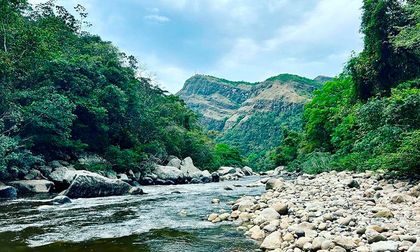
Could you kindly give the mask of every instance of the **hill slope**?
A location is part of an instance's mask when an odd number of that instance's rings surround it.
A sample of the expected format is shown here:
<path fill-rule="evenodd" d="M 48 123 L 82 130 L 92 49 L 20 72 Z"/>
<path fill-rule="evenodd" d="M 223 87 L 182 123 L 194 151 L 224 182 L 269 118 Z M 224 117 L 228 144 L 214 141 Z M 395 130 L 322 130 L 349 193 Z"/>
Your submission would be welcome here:
<path fill-rule="evenodd" d="M 185 101 L 190 108 L 202 115 L 201 124 L 208 129 L 220 132 L 218 138 L 238 148 L 245 154 L 266 151 L 279 144 L 281 137 L 281 127 L 286 126 L 297 129 L 301 127 L 301 117 L 304 105 L 310 98 L 314 90 L 320 87 L 325 80 L 325 76 L 313 80 L 290 74 L 283 74 L 269 78 L 265 81 L 254 83 L 229 81 L 211 76 L 201 75 L 196 75 L 187 80 L 178 95 Z"/>

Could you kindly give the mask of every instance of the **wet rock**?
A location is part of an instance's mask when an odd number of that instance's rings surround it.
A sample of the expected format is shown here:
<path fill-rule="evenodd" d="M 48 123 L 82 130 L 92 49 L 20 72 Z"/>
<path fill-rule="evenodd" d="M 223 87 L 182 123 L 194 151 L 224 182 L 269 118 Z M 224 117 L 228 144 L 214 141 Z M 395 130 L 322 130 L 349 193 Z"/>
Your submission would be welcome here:
<path fill-rule="evenodd" d="M 197 178 L 193 178 L 190 182 L 192 184 L 199 184 L 203 183 L 201 179 Z"/>
<path fill-rule="evenodd" d="M 72 202 L 70 198 L 66 196 L 60 195 L 58 196 L 57 196 L 51 200 L 51 203 L 55 205 L 59 205 L 71 203 Z"/>
<path fill-rule="evenodd" d="M 214 213 L 213 213 L 209 215 L 207 220 L 210 221 L 214 221 L 217 217 L 218 219 L 218 214 Z"/>
<path fill-rule="evenodd" d="M 140 179 L 140 184 L 143 185 L 152 185 L 154 184 L 154 180 L 152 178 L 148 177 L 144 177 Z"/>
<path fill-rule="evenodd" d="M 226 186 L 225 185 L 224 190 L 229 190 L 227 191 L 235 190 L 230 186 Z"/>
<path fill-rule="evenodd" d="M 17 196 L 17 192 L 16 188 L 12 187 L 13 186 L 8 186 L 0 185 L 0 199 L 15 199 Z"/>
<path fill-rule="evenodd" d="M 219 173 L 215 172 L 214 172 L 211 174 L 212 182 L 219 182 L 220 181 L 220 177 Z"/>
<path fill-rule="evenodd" d="M 216 198 L 214 199 L 212 199 L 211 203 L 214 204 L 219 204 L 220 202 L 220 200 Z"/>
<path fill-rule="evenodd" d="M 224 221 L 227 220 L 230 216 L 230 214 L 228 213 L 223 213 L 219 215 L 219 218 L 222 220 L 220 221 Z"/>
<path fill-rule="evenodd" d="M 144 193 L 144 192 L 140 187 L 134 186 L 135 187 L 131 187 L 128 193 L 131 195 L 143 195 Z"/>
<path fill-rule="evenodd" d="M 208 183 L 212 182 L 213 178 L 212 180 L 212 176 L 208 170 L 205 170 L 201 172 L 201 174 L 200 178 L 203 183 Z"/>
<path fill-rule="evenodd" d="M 115 196 L 128 194 L 131 188 L 129 184 L 120 180 L 116 180 L 110 179 L 95 173 L 89 174 L 81 174 L 77 175 L 68 189 L 63 194 L 71 198 L 87 198 L 98 197 Z"/>

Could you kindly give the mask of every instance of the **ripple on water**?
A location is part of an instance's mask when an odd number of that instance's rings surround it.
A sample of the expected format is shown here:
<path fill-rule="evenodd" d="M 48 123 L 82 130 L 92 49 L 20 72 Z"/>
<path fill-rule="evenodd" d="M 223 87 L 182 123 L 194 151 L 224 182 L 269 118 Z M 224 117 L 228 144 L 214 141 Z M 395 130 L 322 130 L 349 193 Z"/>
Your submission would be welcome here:
<path fill-rule="evenodd" d="M 20 200 L 0 203 L 0 241 L 5 252 L 46 251 L 191 251 L 253 251 L 257 248 L 254 242 L 246 239 L 230 225 L 213 224 L 205 220 L 206 214 L 228 208 L 226 202 L 237 198 L 245 194 L 250 195 L 256 195 L 262 192 L 264 188 L 235 187 L 234 191 L 226 191 L 222 188 L 227 185 L 240 184 L 244 185 L 255 181 L 259 178 L 248 178 L 241 181 L 193 185 L 155 186 L 145 187 L 146 195 L 84 199 L 76 199 L 70 204 L 55 206 L 45 206 L 40 201 Z M 211 198 L 220 198 L 223 202 L 218 205 L 211 204 Z"/>

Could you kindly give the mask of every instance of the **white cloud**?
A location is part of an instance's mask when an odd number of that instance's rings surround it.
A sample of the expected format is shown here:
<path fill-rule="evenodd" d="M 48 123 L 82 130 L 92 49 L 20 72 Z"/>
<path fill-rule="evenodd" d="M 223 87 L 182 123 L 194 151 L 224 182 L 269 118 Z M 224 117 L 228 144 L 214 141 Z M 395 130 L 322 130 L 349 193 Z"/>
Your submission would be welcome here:
<path fill-rule="evenodd" d="M 170 21 L 170 18 L 166 17 L 167 16 L 152 14 L 154 15 L 147 15 L 143 18 L 146 20 L 153 22 L 161 23 L 165 23 Z"/>

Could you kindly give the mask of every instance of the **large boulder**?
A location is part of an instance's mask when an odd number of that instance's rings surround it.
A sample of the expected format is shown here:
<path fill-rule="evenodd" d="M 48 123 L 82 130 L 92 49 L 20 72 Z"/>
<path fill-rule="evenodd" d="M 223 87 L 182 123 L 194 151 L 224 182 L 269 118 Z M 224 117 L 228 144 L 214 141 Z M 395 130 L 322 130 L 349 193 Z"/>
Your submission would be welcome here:
<path fill-rule="evenodd" d="M 245 176 L 245 175 L 241 168 L 236 168 L 235 171 L 234 175 L 238 177 L 239 178 L 241 178 Z"/>
<path fill-rule="evenodd" d="M 217 172 L 218 172 L 220 176 L 223 176 L 229 174 L 234 174 L 236 172 L 235 168 L 231 167 L 220 167 Z"/>
<path fill-rule="evenodd" d="M 0 198 L 3 199 L 15 199 L 17 196 L 17 191 L 14 187 L 10 186 L 8 186 L 0 185 Z"/>
<path fill-rule="evenodd" d="M 131 186 L 127 183 L 117 179 L 110 179 L 95 173 L 86 173 L 82 174 L 78 174 L 73 181 L 68 189 L 63 194 L 71 198 L 88 198 L 99 197 L 114 196 L 125 195 L 130 192 Z"/>
<path fill-rule="evenodd" d="M 51 191 L 54 187 L 54 183 L 50 181 L 46 180 L 21 180 L 19 181 L 15 181 L 8 183 L 11 187 L 12 186 L 17 189 L 18 194 L 24 194 L 43 193 L 47 193 Z"/>
<path fill-rule="evenodd" d="M 62 166 L 62 167 L 55 168 L 53 172 L 49 174 L 49 179 L 54 182 L 58 190 L 63 190 L 69 187 L 75 177 L 78 173 L 74 168 L 69 168 Z M 83 171 L 79 171 L 79 173 L 83 173 Z"/>
<path fill-rule="evenodd" d="M 203 183 L 208 183 L 212 182 L 212 176 L 208 170 L 204 170 L 203 172 L 202 170 L 201 179 Z"/>
<path fill-rule="evenodd" d="M 185 177 L 192 178 L 200 178 L 202 174 L 202 171 L 198 169 L 198 168 L 194 166 L 193 161 L 189 156 L 182 161 L 180 169 L 184 175 Z"/>
<path fill-rule="evenodd" d="M 242 172 L 246 175 L 244 176 L 249 176 L 254 175 L 254 173 L 251 167 L 246 166 L 242 168 Z"/>
<path fill-rule="evenodd" d="M 181 164 L 182 162 L 179 158 L 175 157 L 173 158 L 171 158 L 167 164 L 167 166 L 170 166 L 175 167 L 179 169 L 181 168 Z"/>
<path fill-rule="evenodd" d="M 220 180 L 220 176 L 218 172 L 214 172 L 211 174 L 212 180 L 212 182 L 219 182 Z"/>
<path fill-rule="evenodd" d="M 153 173 L 157 176 L 158 179 L 165 180 L 176 181 L 180 181 L 184 179 L 184 175 L 182 171 L 175 167 L 167 166 L 163 166 L 157 165 Z"/>

